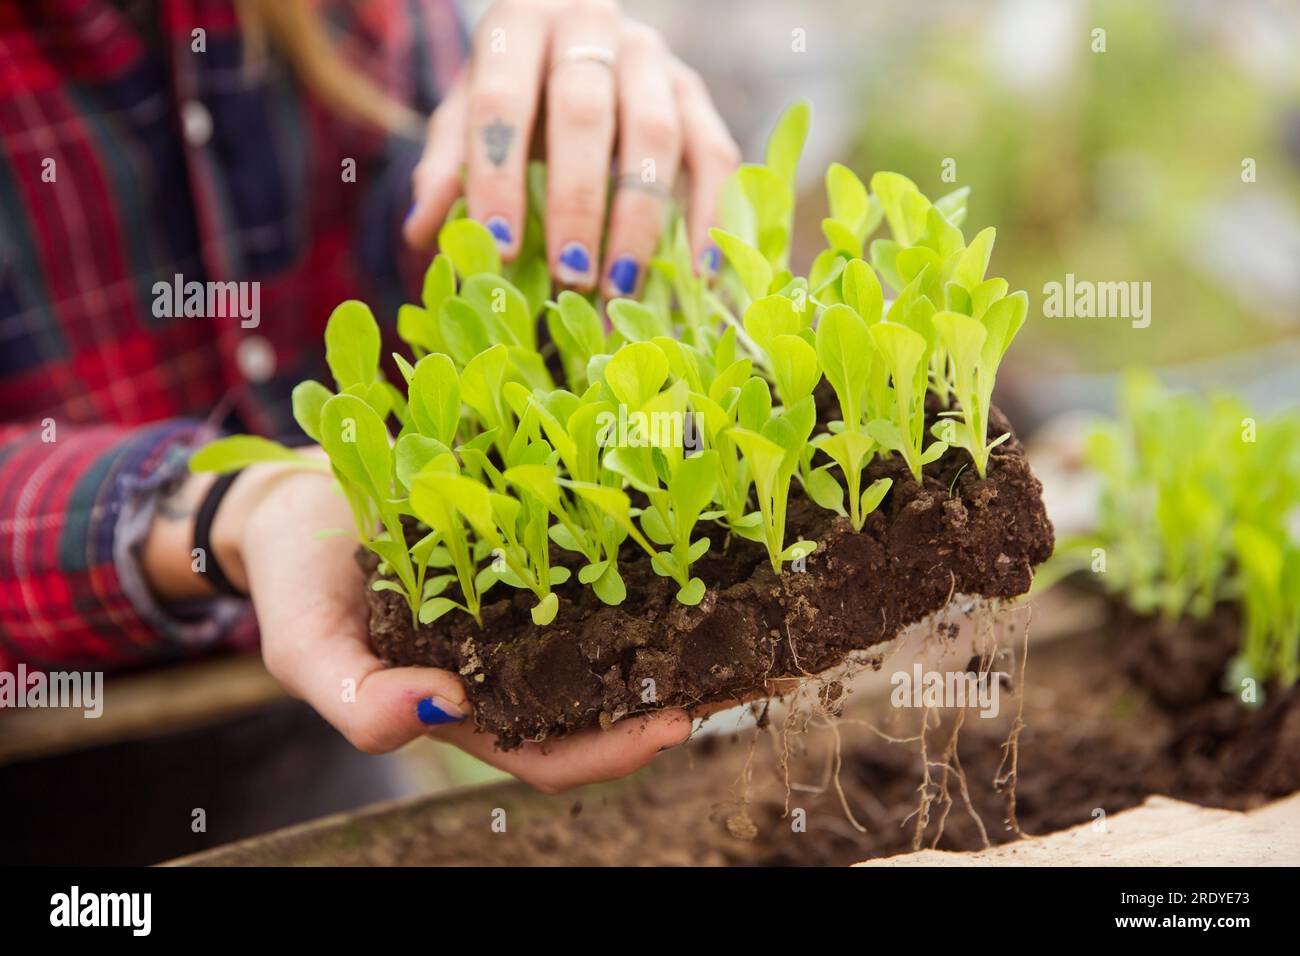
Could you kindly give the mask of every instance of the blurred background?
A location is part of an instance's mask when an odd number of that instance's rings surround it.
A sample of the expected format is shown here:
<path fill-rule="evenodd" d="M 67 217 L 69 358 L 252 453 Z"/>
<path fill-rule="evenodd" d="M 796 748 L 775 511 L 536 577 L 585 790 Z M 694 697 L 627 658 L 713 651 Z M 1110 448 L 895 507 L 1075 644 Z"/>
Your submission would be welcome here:
<path fill-rule="evenodd" d="M 813 104 L 813 127 L 804 163 L 796 266 L 806 266 L 823 242 L 818 225 L 826 207 L 820 177 L 829 161 L 843 161 L 865 179 L 881 168 L 902 172 L 933 197 L 961 185 L 972 188 L 967 236 L 990 224 L 999 229 L 992 270 L 1031 295 L 1030 317 L 1004 368 L 1002 403 L 1025 430 L 1064 410 L 1109 405 L 1112 373 L 1134 363 L 1160 366 L 1173 381 L 1239 388 L 1264 409 L 1300 401 L 1300 4 L 1292 0 L 1012 0 L 869 3 L 835 0 L 795 3 L 774 0 L 629 0 L 629 10 L 660 29 L 680 56 L 703 73 L 748 157 L 761 157 L 763 140 L 781 108 L 802 97 Z M 1143 329 L 1122 318 L 1048 318 L 1042 307 L 1046 282 L 1065 282 L 1067 274 L 1092 282 L 1150 282 L 1151 323 Z"/>
<path fill-rule="evenodd" d="M 913 0 L 871 3 L 847 0 L 624 0 L 630 14 L 658 28 L 681 58 L 702 72 L 747 158 L 759 158 L 772 123 L 789 102 L 808 99 L 814 122 L 803 164 L 794 266 L 804 270 L 824 243 L 818 226 L 827 209 L 820 175 L 832 160 L 849 164 L 864 180 L 882 168 L 905 173 L 932 197 L 965 185 L 972 189 L 966 235 L 991 224 L 999 229 L 992 270 L 1031 297 L 1030 317 L 1000 376 L 998 400 L 1024 434 L 1079 409 L 1106 409 L 1112 398 L 1115 374 L 1130 364 L 1152 365 L 1174 383 L 1237 389 L 1262 410 L 1300 403 L 1300 7 L 1298 0 Z M 103 846 L 88 846 L 75 822 L 83 805 L 87 764 L 60 750 L 58 727 L 45 738 L 14 728 L 0 759 L 0 791 L 23 807 L 62 800 L 62 843 L 49 832 L 9 841 L 8 858 L 71 862 L 151 862 L 371 800 L 478 783 L 501 775 L 451 748 L 423 740 L 388 758 L 361 756 L 279 692 L 254 659 L 225 666 L 223 705 L 181 716 L 166 735 L 137 728 L 99 751 L 96 773 L 140 780 L 138 791 L 122 795 L 139 825 Z M 1128 318 L 1052 318 L 1043 314 L 1044 286 L 1071 276 L 1085 281 L 1150 283 L 1150 325 L 1136 329 Z M 150 826 L 204 800 L 213 773 L 243 781 L 227 806 L 211 811 L 207 828 L 177 841 L 173 824 Z M 173 703 L 187 699 L 170 674 L 155 689 Z M 352 781 L 353 787 L 322 794 L 317 784 L 326 777 Z M 471 0 L 463 6 L 471 24 L 489 4 Z M 267 748 L 268 733 L 283 735 L 283 748 Z M 153 785 L 161 776 L 175 784 L 167 795 Z"/>

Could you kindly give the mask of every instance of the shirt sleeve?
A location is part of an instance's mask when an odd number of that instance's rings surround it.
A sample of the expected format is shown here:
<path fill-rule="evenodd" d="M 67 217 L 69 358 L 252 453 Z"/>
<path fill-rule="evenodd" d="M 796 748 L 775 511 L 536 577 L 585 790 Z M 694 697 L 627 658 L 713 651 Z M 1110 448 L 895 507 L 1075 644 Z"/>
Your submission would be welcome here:
<path fill-rule="evenodd" d="M 247 602 L 224 597 L 164 607 L 153 597 L 141 571 L 140 552 L 159 499 L 186 475 L 190 452 L 213 437 L 210 429 L 195 420 L 170 420 L 141 427 L 103 426 L 61 426 L 49 419 L 38 425 L 0 425 L 0 670 L 21 663 L 44 669 L 83 668 L 114 669 L 175 659 L 210 647 L 252 626 Z"/>

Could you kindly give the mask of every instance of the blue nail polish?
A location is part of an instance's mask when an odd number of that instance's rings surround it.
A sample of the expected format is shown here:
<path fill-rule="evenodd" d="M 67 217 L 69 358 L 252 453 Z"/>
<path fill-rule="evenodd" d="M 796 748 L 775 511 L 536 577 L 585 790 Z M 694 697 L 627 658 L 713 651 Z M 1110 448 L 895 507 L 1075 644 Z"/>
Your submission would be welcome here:
<path fill-rule="evenodd" d="M 496 216 L 490 218 L 486 221 L 485 226 L 500 246 L 507 247 L 511 245 L 513 239 L 513 235 L 509 225 L 502 217 Z"/>
<path fill-rule="evenodd" d="M 720 252 L 717 247 L 711 245 L 702 250 L 699 259 L 700 266 L 705 270 L 711 273 L 716 273 L 720 265 Z"/>
<path fill-rule="evenodd" d="M 404 222 L 409 220 L 415 212 L 419 203 L 413 202 L 405 215 Z"/>
<path fill-rule="evenodd" d="M 623 256 L 614 261 L 609 271 L 609 278 L 614 289 L 622 295 L 630 295 L 636 285 L 639 273 L 639 267 L 636 261 L 629 256 Z"/>
<path fill-rule="evenodd" d="M 462 715 L 455 715 L 443 709 L 437 705 L 432 697 L 427 697 L 420 700 L 417 705 L 417 714 L 420 721 L 426 725 L 437 725 L 462 721 L 466 718 Z"/>
<path fill-rule="evenodd" d="M 590 255 L 585 245 L 574 241 L 563 247 L 558 260 L 562 270 L 570 273 L 572 278 L 585 278 L 589 275 L 591 267 Z"/>

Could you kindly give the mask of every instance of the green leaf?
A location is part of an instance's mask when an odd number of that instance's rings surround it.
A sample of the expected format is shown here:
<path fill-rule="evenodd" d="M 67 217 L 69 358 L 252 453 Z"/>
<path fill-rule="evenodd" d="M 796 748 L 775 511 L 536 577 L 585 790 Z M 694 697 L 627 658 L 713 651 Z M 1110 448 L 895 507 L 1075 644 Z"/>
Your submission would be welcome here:
<path fill-rule="evenodd" d="M 629 342 L 638 342 L 649 341 L 657 336 L 668 335 L 671 331 L 659 318 L 654 311 L 642 304 L 631 299 L 619 298 L 611 301 L 606 305 L 607 313 L 614 328 Z"/>
<path fill-rule="evenodd" d="M 459 377 L 452 361 L 448 356 L 439 353 L 426 356 L 417 364 L 409 386 L 409 404 L 412 421 L 419 432 L 448 446 L 453 444 L 461 416 L 461 394 Z"/>
<path fill-rule="evenodd" d="M 996 345 L 996 359 L 1000 360 L 1005 353 L 1024 322 L 1028 307 L 1028 298 L 1024 292 L 1019 292 L 993 302 L 984 314 L 982 320 L 990 341 Z"/>
<path fill-rule="evenodd" d="M 863 250 L 862 243 L 849 226 L 838 220 L 831 218 L 824 218 L 821 224 L 822 231 L 830 248 L 840 255 L 852 258 L 861 257 Z"/>
<path fill-rule="evenodd" d="M 390 478 L 393 472 L 390 439 L 386 427 L 375 411 L 366 402 L 350 394 L 340 394 L 329 399 L 323 406 L 321 416 L 321 443 L 335 469 L 350 482 L 378 502 L 386 501 L 391 491 Z"/>
<path fill-rule="evenodd" d="M 920 465 L 924 466 L 940 459 L 946 452 L 949 446 L 944 441 L 935 441 L 925 448 L 918 460 Z"/>
<path fill-rule="evenodd" d="M 988 227 L 977 234 L 966 249 L 962 252 L 953 274 L 953 278 L 969 290 L 983 282 L 990 258 L 997 231 L 992 227 Z"/>
<path fill-rule="evenodd" d="M 673 473 L 669 485 L 669 493 L 673 509 L 678 525 L 678 537 L 689 539 L 689 532 L 713 498 L 717 487 L 719 470 L 719 458 L 717 450 L 709 450 L 691 457 L 684 458 Z"/>
<path fill-rule="evenodd" d="M 870 182 L 871 193 L 879 200 L 895 242 L 902 245 L 910 245 L 917 237 L 912 234 L 904 202 L 904 196 L 919 193 L 916 185 L 908 178 L 897 173 L 881 171 L 873 175 Z"/>
<path fill-rule="evenodd" d="M 298 384 L 292 391 L 292 407 L 295 420 L 306 434 L 314 441 L 319 442 L 321 408 L 333 394 L 328 388 L 316 381 L 308 380 Z"/>
<path fill-rule="evenodd" d="M 495 345 L 473 357 L 467 364 L 460 375 L 460 388 L 461 400 L 478 414 L 492 427 L 499 427 L 503 424 L 501 411 L 504 400 L 504 388 L 508 367 L 508 354 L 504 345 Z"/>
<path fill-rule="evenodd" d="M 464 366 L 475 356 L 489 348 L 491 343 L 487 327 L 476 309 L 459 297 L 451 297 L 444 302 L 439 317 L 439 330 L 450 353 L 459 365 Z"/>
<path fill-rule="evenodd" d="M 432 313 L 416 305 L 404 304 L 399 306 L 397 318 L 397 329 L 399 337 L 409 345 L 415 353 L 440 351 L 444 348 L 436 317 L 438 313 Z"/>
<path fill-rule="evenodd" d="M 440 312 L 442 303 L 448 298 L 455 294 L 456 289 L 455 276 L 452 261 L 448 256 L 441 254 L 435 256 L 425 273 L 422 286 L 422 304 L 429 314 L 436 317 Z"/>
<path fill-rule="evenodd" d="M 554 619 L 557 613 L 559 604 L 557 595 L 553 592 L 548 592 L 530 611 L 531 617 L 535 625 L 542 626 L 550 624 Z"/>
<path fill-rule="evenodd" d="M 394 457 L 395 471 L 399 482 L 404 486 L 409 488 L 415 476 L 422 471 L 438 456 L 450 454 L 448 447 L 439 440 L 419 434 L 409 433 L 400 437 L 394 447 Z"/>
<path fill-rule="evenodd" d="M 811 118 L 811 107 L 807 102 L 799 101 L 787 108 L 778 121 L 768 141 L 766 155 L 766 165 L 779 177 L 790 185 L 794 184 L 798 163 L 806 140 Z"/>
<path fill-rule="evenodd" d="M 785 451 L 781 446 L 760 434 L 743 428 L 733 427 L 727 434 L 736 443 L 749 464 L 759 495 L 768 498 L 773 496 L 781 469 L 785 459 Z"/>
<path fill-rule="evenodd" d="M 591 358 L 605 351 L 605 336 L 601 320 L 594 307 L 582 296 L 568 289 L 560 293 L 557 304 L 548 307 L 547 327 L 574 385 L 573 378 L 585 378 L 586 369 Z"/>
<path fill-rule="evenodd" d="M 861 259 L 853 259 L 845 265 L 841 279 L 842 296 L 844 304 L 850 308 L 868 325 L 880 321 L 883 309 L 883 291 L 873 268 Z"/>
<path fill-rule="evenodd" d="M 751 298 L 759 298 L 767 293 L 772 282 L 773 275 L 772 268 L 765 256 L 757 249 L 733 235 L 718 228 L 712 228 L 709 235 L 736 272 L 745 290 Z"/>
<path fill-rule="evenodd" d="M 820 318 L 816 336 L 818 361 L 839 401 L 844 422 L 849 429 L 857 428 L 860 422 L 864 398 L 870 372 L 872 345 L 867 325 L 856 310 L 848 305 L 834 305 L 825 310 Z"/>
<path fill-rule="evenodd" d="M 499 274 L 501 270 L 501 261 L 497 243 L 486 227 L 474 220 L 466 218 L 452 221 L 443 226 L 438 237 L 438 244 L 441 250 L 450 260 L 459 276 L 464 279 L 483 273 Z"/>
<path fill-rule="evenodd" d="M 822 508 L 833 511 L 842 516 L 846 514 L 843 506 L 844 492 L 842 487 L 829 472 L 829 466 L 810 471 L 804 483 L 806 491 L 811 499 Z"/>
<path fill-rule="evenodd" d="M 532 313 L 525 297 L 515 286 L 498 275 L 479 274 L 465 280 L 460 295 L 482 318 L 486 328 L 493 330 L 492 338 L 495 343 L 518 346 L 532 351 L 536 349 L 536 335 Z"/>
<path fill-rule="evenodd" d="M 450 611 L 460 606 L 456 602 L 444 597 L 434 597 L 422 603 L 418 613 L 418 619 L 421 624 L 429 625 Z"/>
<path fill-rule="evenodd" d="M 678 601 L 684 605 L 691 606 L 698 605 L 706 593 L 706 585 L 700 578 L 696 577 L 691 579 L 688 583 L 679 589 L 676 596 Z"/>
<path fill-rule="evenodd" d="M 806 557 L 814 552 L 817 547 L 817 542 L 805 539 L 796 542 L 785 548 L 781 554 L 782 561 L 791 561 Z"/>
<path fill-rule="evenodd" d="M 892 486 L 893 478 L 882 478 L 875 480 L 861 495 L 861 514 L 865 516 L 876 510 Z"/>
<path fill-rule="evenodd" d="M 556 469 L 548 465 L 532 464 L 516 466 L 505 470 L 503 474 L 507 481 L 538 498 L 552 513 L 559 513 L 562 507 Z"/>
<path fill-rule="evenodd" d="M 953 226 L 960 227 L 965 219 L 967 210 L 967 202 L 971 187 L 961 187 L 935 201 L 934 206 Z"/>
<path fill-rule="evenodd" d="M 493 547 L 501 547 L 501 541 L 495 520 L 492 493 L 480 482 L 462 475 L 425 471 L 415 477 L 412 483 L 410 500 L 413 508 L 419 516 L 433 527 L 434 523 L 424 518 L 432 510 L 428 507 L 430 496 L 435 496 L 443 500 L 465 518 L 480 539 Z"/>
<path fill-rule="evenodd" d="M 897 259 L 903 247 L 893 240 L 879 239 L 871 243 L 869 253 L 871 265 L 894 291 L 901 291 L 906 284 L 900 275 L 897 266 Z"/>
<path fill-rule="evenodd" d="M 591 583 L 592 588 L 603 603 L 612 606 L 620 605 L 626 598 L 626 586 L 615 565 L 611 561 L 601 575 Z"/>
<path fill-rule="evenodd" d="M 669 370 L 667 360 L 660 347 L 648 342 L 626 344 L 611 356 L 604 370 L 604 380 L 617 399 L 631 411 L 639 410 L 660 390 L 667 379 Z"/>
<path fill-rule="evenodd" d="M 867 189 L 855 173 L 847 167 L 833 162 L 828 168 L 826 175 L 826 189 L 832 218 L 841 222 L 853 231 L 859 247 L 864 236 L 857 231 L 866 223 L 870 207 Z"/>
<path fill-rule="evenodd" d="M 771 356 L 772 370 L 782 402 L 788 408 L 811 394 L 821 376 L 817 352 L 803 339 L 797 335 L 778 335 L 771 342 Z"/>
<path fill-rule="evenodd" d="M 754 342 L 771 355 L 773 340 L 780 335 L 798 333 L 802 327 L 802 321 L 791 299 L 783 295 L 775 294 L 754 299 L 745 310 L 743 324 L 746 332 Z"/>
<path fill-rule="evenodd" d="M 327 363 L 340 391 L 355 385 L 368 385 L 375 381 L 378 370 L 381 342 L 379 328 L 369 307 L 357 300 L 347 300 L 335 308 L 328 321 L 325 332 L 326 354 Z"/>
<path fill-rule="evenodd" d="M 750 377 L 741 388 L 736 405 L 736 421 L 743 428 L 753 431 L 760 431 L 769 420 L 772 412 L 771 397 L 767 383 L 762 378 Z"/>
<path fill-rule="evenodd" d="M 857 432 L 844 431 L 834 434 L 824 434 L 817 436 L 813 443 L 816 448 L 833 459 L 847 478 L 860 473 L 864 464 L 872 454 L 876 445 L 876 440 L 868 435 Z"/>
<path fill-rule="evenodd" d="M 985 327 L 980 321 L 956 312 L 938 312 L 932 318 L 933 325 L 938 333 L 944 347 L 956 363 L 958 368 L 974 369 L 979 362 L 986 336 Z"/>
<path fill-rule="evenodd" d="M 192 455 L 189 462 L 191 472 L 230 472 L 255 464 L 267 462 L 291 462 L 307 467 L 313 467 L 313 461 L 278 443 L 258 436 L 248 435 L 234 435 L 216 440 L 204 446 Z"/>

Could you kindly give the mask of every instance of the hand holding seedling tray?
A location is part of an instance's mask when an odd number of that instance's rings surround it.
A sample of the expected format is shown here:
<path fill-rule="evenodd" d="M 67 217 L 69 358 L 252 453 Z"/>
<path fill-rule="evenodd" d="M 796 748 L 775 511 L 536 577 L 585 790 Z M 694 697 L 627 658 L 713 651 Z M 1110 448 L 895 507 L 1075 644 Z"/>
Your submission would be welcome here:
<path fill-rule="evenodd" d="M 711 233 L 728 263 L 715 286 L 694 271 L 681 222 L 669 229 L 640 303 L 619 298 L 604 305 L 613 329 L 607 330 L 596 304 L 569 291 L 551 299 L 538 202 L 531 204 L 521 257 L 503 266 L 488 230 L 455 211 L 445 226 L 418 305 L 402 307 L 397 328 L 413 354 L 394 357 L 407 386 L 398 389 L 380 372 L 380 329 L 364 304 L 346 301 L 333 312 L 326 331 L 326 353 L 337 391 L 309 381 L 294 390 L 295 417 L 325 451 L 351 508 L 369 577 L 371 642 L 386 661 L 449 668 L 465 677 L 477 724 L 508 747 L 611 722 L 631 713 L 753 696 L 773 678 L 816 674 L 944 607 L 957 592 L 1002 599 L 1023 593 L 1053 545 L 1038 486 L 1006 424 L 990 403 L 997 366 L 1025 318 L 1027 298 L 986 275 L 994 230 L 964 240 L 965 189 L 932 203 L 904 176 L 879 172 L 868 187 L 838 164 L 826 175 L 832 215 L 822 223 L 828 243 L 805 279 L 788 271 L 795 167 L 807 129 L 807 107 L 787 111 L 770 141 L 766 164 L 741 167 L 723 195 L 721 227 Z M 194 456 L 195 470 L 227 470 L 286 451 L 272 443 L 240 436 L 215 443 Z M 628 421 L 686 423 L 676 428 L 618 428 Z M 884 220 L 892 237 L 865 244 Z M 533 193 L 540 196 L 542 170 L 533 170 Z"/>

